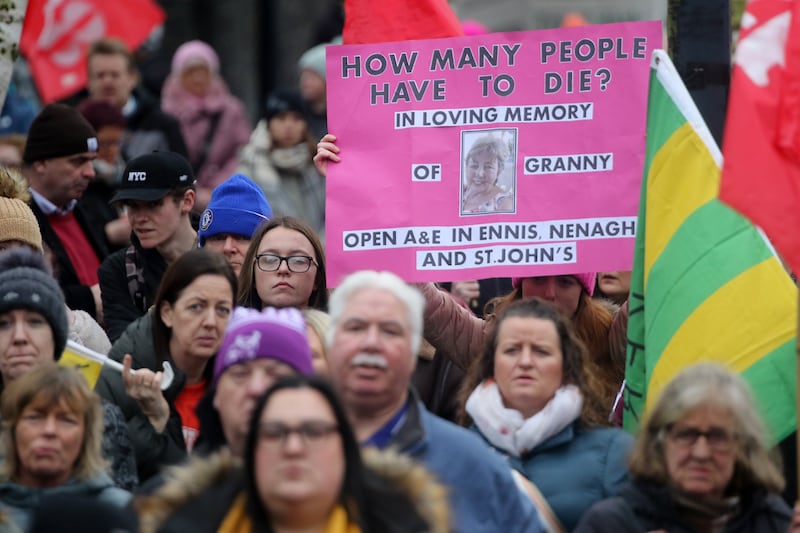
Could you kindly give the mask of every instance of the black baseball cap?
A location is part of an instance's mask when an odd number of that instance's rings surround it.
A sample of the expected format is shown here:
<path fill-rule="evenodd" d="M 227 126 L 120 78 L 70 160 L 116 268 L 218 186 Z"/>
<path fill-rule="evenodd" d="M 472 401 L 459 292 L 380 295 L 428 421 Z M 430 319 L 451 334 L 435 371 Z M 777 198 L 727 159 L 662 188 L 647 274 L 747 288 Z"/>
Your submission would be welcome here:
<path fill-rule="evenodd" d="M 195 177 L 191 166 L 184 156 L 174 152 L 162 151 L 154 151 L 154 152 L 137 157 L 128 162 L 124 170 L 118 190 L 109 203 L 129 200 L 150 202 L 159 200 L 172 191 L 195 184 Z"/>

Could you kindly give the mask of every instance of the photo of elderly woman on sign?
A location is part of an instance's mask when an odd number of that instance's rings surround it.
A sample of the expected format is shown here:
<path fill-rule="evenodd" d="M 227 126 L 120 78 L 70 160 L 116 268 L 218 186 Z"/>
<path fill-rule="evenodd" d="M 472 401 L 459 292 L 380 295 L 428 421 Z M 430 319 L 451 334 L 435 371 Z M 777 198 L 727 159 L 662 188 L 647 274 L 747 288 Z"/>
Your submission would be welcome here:
<path fill-rule="evenodd" d="M 515 209 L 515 176 L 516 130 L 512 129 L 494 130 L 466 131 L 462 133 L 461 153 L 466 155 L 462 156 L 461 215 L 493 213 L 513 213 Z"/>

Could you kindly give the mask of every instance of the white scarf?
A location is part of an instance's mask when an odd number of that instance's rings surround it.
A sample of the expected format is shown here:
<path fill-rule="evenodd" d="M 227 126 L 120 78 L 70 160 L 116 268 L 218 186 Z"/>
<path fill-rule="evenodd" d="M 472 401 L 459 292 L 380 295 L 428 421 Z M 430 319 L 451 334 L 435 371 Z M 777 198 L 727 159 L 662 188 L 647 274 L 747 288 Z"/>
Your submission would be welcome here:
<path fill-rule="evenodd" d="M 301 171 L 311 165 L 312 160 L 307 143 L 301 143 L 294 146 L 283 148 L 274 148 L 270 153 L 270 157 L 272 162 L 275 167 L 282 170 Z"/>
<path fill-rule="evenodd" d="M 505 407 L 498 387 L 494 380 L 484 380 L 471 394 L 466 403 L 466 410 L 484 437 L 495 446 L 515 456 L 519 457 L 532 450 L 548 438 L 563 430 L 580 416 L 582 405 L 582 395 L 576 386 L 570 385 L 563 386 L 556 391 L 554 396 L 543 409 L 530 418 L 524 419 L 519 411 Z"/>

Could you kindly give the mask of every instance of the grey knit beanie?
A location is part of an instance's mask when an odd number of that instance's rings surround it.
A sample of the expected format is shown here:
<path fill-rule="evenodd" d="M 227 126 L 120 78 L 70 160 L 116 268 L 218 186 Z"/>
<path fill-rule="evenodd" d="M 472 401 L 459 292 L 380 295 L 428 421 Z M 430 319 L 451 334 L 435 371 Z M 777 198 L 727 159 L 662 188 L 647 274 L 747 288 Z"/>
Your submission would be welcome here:
<path fill-rule="evenodd" d="M 40 313 L 50 324 L 54 336 L 55 360 L 59 359 L 65 347 L 68 335 L 68 321 L 63 293 L 55 279 L 51 275 L 41 255 L 25 247 L 19 247 L 0 253 L 0 314 L 19 309 L 24 309 Z"/>

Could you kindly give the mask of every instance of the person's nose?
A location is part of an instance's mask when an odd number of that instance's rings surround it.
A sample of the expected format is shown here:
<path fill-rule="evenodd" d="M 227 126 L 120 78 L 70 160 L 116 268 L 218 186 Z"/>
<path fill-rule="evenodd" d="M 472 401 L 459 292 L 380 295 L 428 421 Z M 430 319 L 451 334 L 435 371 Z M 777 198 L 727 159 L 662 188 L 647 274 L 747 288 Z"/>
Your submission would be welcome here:
<path fill-rule="evenodd" d="M 50 435 L 55 434 L 56 432 L 57 421 L 55 416 L 51 414 L 45 417 L 42 427 L 44 433 Z"/>
<path fill-rule="evenodd" d="M 28 329 L 26 324 L 21 320 L 19 320 L 14 323 L 13 332 L 13 342 L 19 344 L 28 342 Z"/>
<path fill-rule="evenodd" d="M 377 350 L 380 345 L 380 333 L 377 325 L 370 325 L 365 331 L 361 341 L 361 349 L 368 351 L 373 351 Z"/>
<path fill-rule="evenodd" d="M 274 380 L 270 375 L 263 371 L 257 369 L 252 372 L 246 386 L 247 394 L 253 397 L 260 397 L 273 382 Z"/>
<path fill-rule="evenodd" d="M 224 242 L 223 248 L 223 252 L 229 254 L 235 253 L 237 249 L 236 246 L 236 241 L 233 236 L 228 235 Z"/>
<path fill-rule="evenodd" d="M 91 160 L 84 162 L 82 169 L 82 176 L 90 179 L 94 178 L 96 174 L 94 168 L 94 166 Z"/>
<path fill-rule="evenodd" d="M 288 259 L 281 259 L 280 262 L 277 272 L 281 274 L 283 274 L 287 275 L 291 273 L 288 263 Z"/>
<path fill-rule="evenodd" d="M 287 434 L 283 443 L 283 447 L 284 453 L 291 455 L 298 455 L 304 453 L 306 448 L 306 443 L 302 434 L 298 431 L 292 431 Z"/>
<path fill-rule="evenodd" d="M 534 359 L 533 354 L 530 347 L 523 347 L 520 354 L 518 361 L 518 365 L 523 368 L 529 368 L 533 367 Z"/>
<path fill-rule="evenodd" d="M 708 459 L 711 455 L 711 449 L 708 442 L 706 435 L 700 435 L 695 442 L 691 445 L 691 454 L 693 458 L 698 459 Z"/>
<path fill-rule="evenodd" d="M 131 206 L 127 206 L 126 209 L 127 217 L 132 226 L 136 222 L 140 222 L 146 219 L 148 211 L 149 210 L 138 207 Z"/>
<path fill-rule="evenodd" d="M 202 325 L 206 327 L 212 328 L 216 326 L 218 317 L 216 308 L 213 306 L 209 306 L 206 310 L 203 315 L 203 320 Z"/>
<path fill-rule="evenodd" d="M 555 300 L 555 277 L 550 277 L 545 281 L 543 294 L 545 299 L 551 301 Z"/>

